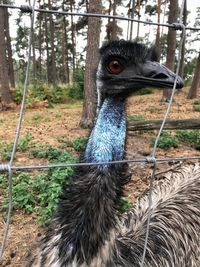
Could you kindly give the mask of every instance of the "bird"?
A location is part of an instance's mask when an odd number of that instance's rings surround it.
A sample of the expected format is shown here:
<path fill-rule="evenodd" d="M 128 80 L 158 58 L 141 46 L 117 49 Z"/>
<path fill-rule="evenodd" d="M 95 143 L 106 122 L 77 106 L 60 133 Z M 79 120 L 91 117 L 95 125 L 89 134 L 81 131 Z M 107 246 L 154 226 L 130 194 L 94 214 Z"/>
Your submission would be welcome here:
<path fill-rule="evenodd" d="M 33 267 L 140 267 L 144 248 L 148 215 L 148 192 L 142 195 L 134 205 L 122 215 L 119 210 L 125 184 L 130 181 L 127 172 L 128 166 L 123 160 L 125 156 L 126 132 L 126 100 L 134 92 L 148 86 L 160 88 L 172 88 L 176 79 L 176 89 L 184 87 L 182 79 L 164 66 L 159 63 L 155 46 L 149 47 L 137 41 L 115 40 L 103 45 L 99 50 L 100 58 L 96 74 L 97 91 L 98 99 L 96 120 L 93 128 L 90 133 L 84 156 L 84 162 L 91 163 L 83 167 L 77 167 L 66 188 L 64 188 L 59 200 L 57 209 L 54 214 L 50 224 L 44 234 L 37 243 L 34 251 L 26 266 Z M 165 179 L 154 184 L 152 195 L 151 217 L 144 267 L 195 267 L 200 266 L 200 165 L 196 164 L 186 164 L 179 169 L 167 174 Z"/>

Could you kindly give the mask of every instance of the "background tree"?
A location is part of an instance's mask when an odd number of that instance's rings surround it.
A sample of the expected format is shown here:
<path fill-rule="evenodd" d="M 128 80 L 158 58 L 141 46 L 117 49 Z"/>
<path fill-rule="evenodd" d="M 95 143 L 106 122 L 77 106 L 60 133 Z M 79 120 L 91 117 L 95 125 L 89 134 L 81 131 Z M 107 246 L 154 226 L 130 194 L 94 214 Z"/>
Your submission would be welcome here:
<path fill-rule="evenodd" d="M 88 24 L 87 45 L 85 70 L 84 87 L 84 99 L 82 115 L 81 119 L 80 124 L 83 128 L 91 128 L 94 122 L 96 109 L 96 86 L 94 76 L 94 70 L 97 69 L 98 61 L 98 51 L 100 39 L 101 23 L 101 18 L 94 18 L 90 17 L 88 20 Z M 102 13 L 102 4 L 101 0 L 89 0 L 89 13 Z"/>
<path fill-rule="evenodd" d="M 4 20 L 5 26 L 4 24 L 5 35 L 6 45 L 7 55 L 8 73 L 10 84 L 12 88 L 15 88 L 15 77 L 14 73 L 13 58 L 11 44 L 10 32 L 9 27 L 9 16 L 8 9 L 6 8 L 4 8 Z M 2 1 L 6 4 L 7 1 Z"/>
<path fill-rule="evenodd" d="M 106 34 L 106 39 L 110 41 L 110 40 L 114 40 L 119 38 L 117 37 L 120 35 L 122 35 L 122 30 L 117 24 L 117 23 L 116 19 L 113 19 L 109 18 L 106 26 L 106 30 L 107 36 Z M 108 15 L 111 15 L 116 16 L 117 14 L 117 6 L 121 6 L 122 5 L 122 1 L 120 0 L 109 0 L 109 4 Z"/>
<path fill-rule="evenodd" d="M 193 77 L 191 86 L 187 97 L 188 99 L 192 99 L 197 97 L 197 90 L 200 85 L 200 51 L 199 53 Z M 194 27 L 200 27 L 200 7 L 198 8 L 197 9 L 197 16 L 194 25 Z M 200 37 L 198 31 L 197 34 L 196 33 L 193 41 L 200 41 Z"/>
<path fill-rule="evenodd" d="M 160 54 L 161 46 L 160 39 L 161 35 L 160 30 L 160 25 L 157 26 L 156 37 L 155 44 Z M 157 11 L 157 23 L 160 24 L 161 22 L 161 0 L 157 0 L 156 13 Z"/>
<path fill-rule="evenodd" d="M 176 41 L 176 31 L 171 28 L 168 28 L 167 43 L 167 52 L 166 65 L 170 70 L 174 70 L 175 62 Z M 171 24 L 175 22 L 177 22 L 179 9 L 178 0 L 170 0 L 169 8 L 169 12 L 168 23 Z M 165 89 L 164 88 L 163 93 L 162 101 L 165 102 L 169 101 L 171 94 L 171 90 L 167 89 Z"/>
<path fill-rule="evenodd" d="M 186 36 L 185 34 L 183 38 L 182 49 L 181 54 L 180 65 L 179 74 L 183 79 L 184 74 L 185 60 L 185 56 L 186 50 L 185 46 L 186 40 Z M 187 25 L 187 17 L 188 13 L 187 8 L 187 0 L 185 0 L 184 5 L 183 20 L 183 24 L 186 25 Z M 182 34 L 181 37 L 182 39 Z"/>
<path fill-rule="evenodd" d="M 190 88 L 187 98 L 190 99 L 192 99 L 197 97 L 197 90 L 200 84 L 200 51 L 197 59 L 197 62 L 193 78 L 191 87 Z"/>
<path fill-rule="evenodd" d="M 7 63 L 7 46 L 9 45 L 6 45 L 5 27 L 6 23 L 5 10 L 2 8 L 0 8 L 0 88 L 1 100 L 5 105 L 10 103 L 12 102 L 11 91 L 10 93 L 9 83 L 9 79 Z"/>

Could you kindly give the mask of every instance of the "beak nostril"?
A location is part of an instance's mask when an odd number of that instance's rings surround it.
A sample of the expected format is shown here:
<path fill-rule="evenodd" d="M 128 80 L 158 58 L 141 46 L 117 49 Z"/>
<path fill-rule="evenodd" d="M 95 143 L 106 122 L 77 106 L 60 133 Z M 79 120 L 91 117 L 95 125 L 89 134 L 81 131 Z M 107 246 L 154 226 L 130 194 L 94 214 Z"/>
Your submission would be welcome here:
<path fill-rule="evenodd" d="M 153 75 L 152 78 L 159 79 L 164 79 L 169 78 L 166 74 L 162 73 L 160 73 Z"/>

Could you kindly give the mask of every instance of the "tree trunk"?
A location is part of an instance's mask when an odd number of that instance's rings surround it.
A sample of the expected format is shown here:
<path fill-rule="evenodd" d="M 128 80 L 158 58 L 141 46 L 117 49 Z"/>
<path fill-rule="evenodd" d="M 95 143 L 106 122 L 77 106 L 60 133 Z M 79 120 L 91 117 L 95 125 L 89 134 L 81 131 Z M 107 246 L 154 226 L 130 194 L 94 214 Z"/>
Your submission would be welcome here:
<path fill-rule="evenodd" d="M 51 81 L 50 63 L 50 59 L 49 44 L 48 26 L 48 22 L 47 18 L 48 14 L 44 14 L 45 18 L 45 35 L 46 51 L 46 58 L 47 74 L 47 82 L 50 83 Z"/>
<path fill-rule="evenodd" d="M 96 113 L 96 97 L 97 97 L 95 80 L 94 79 L 94 70 L 97 69 L 99 58 L 98 53 L 98 49 L 100 40 L 101 20 L 100 18 L 94 18 L 90 17 L 88 20 L 87 47 L 86 62 L 85 70 L 84 85 L 84 101 L 82 115 L 80 123 L 81 127 L 86 128 L 91 128 L 93 125 Z M 89 13 L 102 13 L 102 5 L 101 0 L 90 0 L 89 5 Z"/>
<path fill-rule="evenodd" d="M 141 0 L 138 0 L 138 4 L 137 2 L 138 8 L 138 19 L 140 22 L 140 18 L 141 14 L 140 16 L 141 4 Z M 137 40 L 139 38 L 140 24 L 139 22 L 137 25 Z"/>
<path fill-rule="evenodd" d="M 131 18 L 134 19 L 135 9 L 135 0 L 132 0 L 131 13 Z M 133 21 L 131 21 L 130 24 L 130 40 L 134 39 L 133 38 Z"/>
<path fill-rule="evenodd" d="M 62 81 L 65 83 L 69 83 L 69 68 L 68 64 L 67 49 L 67 39 L 66 24 L 66 20 L 65 16 L 63 16 L 62 27 Z"/>
<path fill-rule="evenodd" d="M 38 72 L 40 80 L 42 80 L 42 43 L 43 39 L 42 30 L 42 21 L 43 13 L 41 13 L 39 12 L 38 16 L 39 32 L 38 40 L 39 44 L 39 51 L 38 66 Z M 41 9 L 40 3 L 39 1 L 39 6 Z"/>
<path fill-rule="evenodd" d="M 73 19 L 73 16 L 71 16 L 71 36 L 72 40 L 71 38 L 72 42 L 72 59 L 73 71 L 73 75 L 74 77 L 74 73 L 76 68 L 76 47 L 75 36 L 75 32 L 76 26 Z M 73 0 L 70 0 L 70 11 L 73 12 Z"/>
<path fill-rule="evenodd" d="M 187 97 L 188 99 L 192 99 L 197 97 L 197 90 L 200 84 L 200 51 L 197 59 L 197 62 L 195 70 L 194 75 L 192 82 L 192 84 Z"/>
<path fill-rule="evenodd" d="M 175 60 L 176 41 L 176 31 L 170 28 L 168 29 L 167 44 L 167 54 L 166 67 L 173 71 L 174 70 Z M 168 23 L 171 24 L 175 22 L 177 22 L 178 16 L 179 7 L 178 4 L 178 0 L 170 0 L 169 11 Z M 171 94 L 172 91 L 168 89 L 164 89 L 163 92 L 162 102 L 168 102 L 170 98 Z"/>
<path fill-rule="evenodd" d="M 4 29 L 5 21 L 5 13 L 3 8 L 0 8 L 0 89 L 1 99 L 2 103 L 8 104 L 12 102 L 11 92 L 10 91 L 9 84 L 9 80 L 7 64 L 6 53 L 6 45 Z"/>
<path fill-rule="evenodd" d="M 49 14 L 50 29 L 50 40 L 51 52 L 49 60 L 50 60 L 50 77 L 50 83 L 55 84 L 56 82 L 56 66 L 55 49 L 54 41 L 55 37 L 55 30 L 53 18 L 52 14 Z M 52 9 L 52 5 L 51 0 L 48 0 L 48 7 L 51 11 Z"/>
<path fill-rule="evenodd" d="M 9 27 L 9 18 L 8 9 L 6 8 L 4 8 L 5 24 L 4 26 L 5 30 L 6 41 L 7 55 L 8 61 L 7 59 L 8 65 L 8 72 L 10 84 L 12 88 L 15 88 L 15 79 L 14 72 L 13 61 L 12 54 L 11 41 Z"/>
<path fill-rule="evenodd" d="M 155 44 L 159 52 L 159 56 L 160 54 L 161 47 L 160 38 L 160 25 L 157 26 L 156 39 Z M 161 7 L 161 0 L 158 0 L 157 3 L 157 23 L 160 24 Z"/>
<path fill-rule="evenodd" d="M 183 40 L 183 44 L 181 54 L 180 64 L 179 75 L 180 76 L 183 78 L 184 74 L 185 58 L 185 49 L 186 35 L 185 35 Z M 187 23 L 187 12 L 188 14 L 187 7 L 187 0 L 185 0 L 184 7 L 183 20 L 183 24 L 186 25 Z"/>
<path fill-rule="evenodd" d="M 36 79 L 36 63 L 35 48 L 35 36 L 33 31 L 32 34 L 32 59 L 33 69 L 32 67 L 33 78 L 34 82 Z"/>

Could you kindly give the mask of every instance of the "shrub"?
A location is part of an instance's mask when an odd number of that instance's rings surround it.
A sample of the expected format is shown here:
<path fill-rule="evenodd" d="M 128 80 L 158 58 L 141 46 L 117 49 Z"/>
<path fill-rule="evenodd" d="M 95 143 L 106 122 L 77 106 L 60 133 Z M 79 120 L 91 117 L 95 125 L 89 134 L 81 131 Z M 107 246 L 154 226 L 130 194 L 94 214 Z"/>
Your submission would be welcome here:
<path fill-rule="evenodd" d="M 7 161 L 10 160 L 13 146 L 13 143 L 0 142 L 0 152 L 1 158 L 3 161 Z M 24 152 L 28 150 L 31 139 L 31 135 L 29 133 L 25 133 L 24 137 L 18 142 L 17 150 L 21 152 Z"/>
<path fill-rule="evenodd" d="M 200 100 L 195 100 L 193 103 L 193 105 L 200 105 Z"/>
<path fill-rule="evenodd" d="M 132 206 L 132 204 L 127 197 L 121 197 L 120 201 L 119 212 L 122 213 L 123 213 L 129 210 Z"/>
<path fill-rule="evenodd" d="M 25 133 L 24 137 L 20 140 L 19 140 L 17 149 L 19 150 L 17 151 L 23 152 L 27 151 L 29 147 L 30 142 L 32 137 L 31 137 L 30 133 Z"/>
<path fill-rule="evenodd" d="M 79 152 L 83 152 L 85 149 L 88 139 L 88 137 L 78 137 L 70 141 L 66 141 L 66 144 L 70 147 L 72 147 L 75 151 Z"/>
<path fill-rule="evenodd" d="M 19 174 L 14 174 L 13 185 L 13 208 L 20 208 L 29 213 L 34 211 L 38 216 L 38 220 L 40 224 L 48 223 L 52 213 L 55 209 L 57 205 L 59 195 L 60 195 L 63 186 L 67 185 L 70 177 L 73 172 L 72 168 L 68 167 L 69 168 L 52 168 L 48 170 L 35 175 L 29 173 L 23 172 Z M 75 163 L 77 159 L 68 153 L 69 152 L 59 150 L 50 146 L 46 148 L 41 146 L 32 150 L 34 157 L 44 158 L 48 159 L 50 163 Z M 6 175 L 0 175 L 0 184 L 5 196 L 7 191 L 6 185 L 7 183 L 7 179 Z M 8 199 L 6 199 L 4 205 L 5 207 L 8 203 Z"/>
<path fill-rule="evenodd" d="M 83 99 L 83 88 L 79 85 L 81 84 L 75 83 L 73 84 L 68 86 L 68 98 L 72 100 L 79 100 Z"/>
<path fill-rule="evenodd" d="M 0 154 L 1 158 L 3 161 L 7 161 L 10 160 L 11 157 L 12 145 L 13 147 L 12 143 L 0 142 Z"/>
<path fill-rule="evenodd" d="M 26 101 L 27 107 L 32 107 L 34 103 L 41 101 L 47 100 L 49 104 L 50 105 L 56 103 L 64 103 L 67 101 L 68 93 L 68 84 L 67 86 L 49 85 L 44 83 L 38 82 L 37 83 L 31 84 L 29 85 L 28 90 L 27 99 Z M 13 95 L 14 101 L 18 104 L 20 104 L 23 96 L 23 84 L 17 84 L 16 91 L 14 91 L 14 97 Z"/>
<path fill-rule="evenodd" d="M 199 112 L 200 112 L 200 105 L 194 105 L 193 108 L 194 111 Z"/>
<path fill-rule="evenodd" d="M 200 150 L 200 131 L 198 130 L 179 130 L 176 132 L 176 136 L 180 142 L 187 144 L 195 148 L 196 149 Z"/>
<path fill-rule="evenodd" d="M 161 135 L 157 145 L 158 148 L 164 149 L 166 150 L 172 147 L 176 148 L 177 146 L 178 148 L 178 141 L 177 137 L 172 135 L 169 133 L 165 131 L 165 132 L 161 133 L 163 134 Z M 154 146 L 155 142 L 155 138 L 152 138 L 151 141 L 151 145 Z"/>

